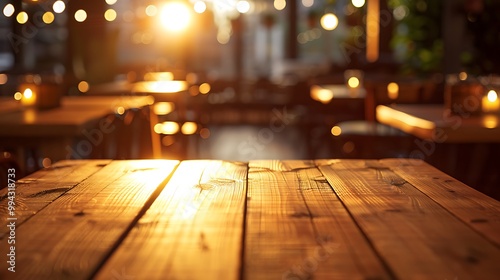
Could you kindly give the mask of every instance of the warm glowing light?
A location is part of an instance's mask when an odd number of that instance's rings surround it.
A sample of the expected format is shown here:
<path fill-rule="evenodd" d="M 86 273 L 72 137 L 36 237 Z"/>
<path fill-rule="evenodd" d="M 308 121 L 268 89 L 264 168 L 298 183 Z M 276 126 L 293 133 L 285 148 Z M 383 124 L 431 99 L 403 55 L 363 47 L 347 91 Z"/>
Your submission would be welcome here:
<path fill-rule="evenodd" d="M 199 92 L 203 94 L 206 94 L 210 92 L 211 88 L 211 86 L 207 83 L 202 83 L 199 87 Z"/>
<path fill-rule="evenodd" d="M 196 2 L 195 2 L 194 6 L 194 10 L 195 12 L 200 14 L 206 11 L 207 7 L 204 1 L 198 1 Z"/>
<path fill-rule="evenodd" d="M 161 9 L 160 16 L 161 23 L 163 27 L 171 31 L 178 32 L 186 29 L 190 22 L 191 14 L 189 8 L 184 4 L 180 2 L 169 2 Z"/>
<path fill-rule="evenodd" d="M 109 5 L 113 5 L 118 1 L 116 0 L 106 0 L 106 3 Z"/>
<path fill-rule="evenodd" d="M 370 0 L 368 4 L 367 10 L 366 25 L 366 31 L 367 35 L 366 40 L 366 57 L 367 61 L 371 62 L 375 62 L 379 57 L 379 45 L 380 37 L 379 39 L 380 27 L 380 4 L 379 0 Z"/>
<path fill-rule="evenodd" d="M 200 137 L 204 139 L 208 139 L 210 137 L 211 133 L 209 129 L 207 128 L 202 128 L 200 131 Z"/>
<path fill-rule="evenodd" d="M 482 111 L 486 113 L 495 112 L 495 113 L 499 111 L 500 109 L 500 99 L 498 99 L 498 95 L 497 94 L 494 90 L 490 90 L 487 95 L 482 98 Z"/>
<path fill-rule="evenodd" d="M 314 0 L 302 0 L 302 5 L 305 7 L 312 7 L 314 4 Z"/>
<path fill-rule="evenodd" d="M 460 72 L 459 74 L 459 78 L 461 81 L 465 81 L 466 80 L 468 76 L 466 72 Z"/>
<path fill-rule="evenodd" d="M 172 102 L 159 102 L 155 104 L 154 105 L 153 110 L 156 115 L 166 115 L 172 112 L 175 108 L 175 104 Z"/>
<path fill-rule="evenodd" d="M 22 99 L 23 95 L 21 94 L 23 93 L 17 92 L 14 94 L 14 99 L 18 101 Z"/>
<path fill-rule="evenodd" d="M 236 7 L 237 11 L 241 13 L 245 13 L 249 12 L 250 8 L 250 3 L 248 1 L 244 0 L 241 0 L 237 2 Z"/>
<path fill-rule="evenodd" d="M 186 82 L 188 82 L 190 84 L 195 84 L 198 80 L 198 75 L 195 73 L 188 73 L 186 76 Z"/>
<path fill-rule="evenodd" d="M 387 87 L 388 97 L 391 99 L 397 99 L 397 98 L 399 94 L 399 87 L 397 83 L 392 82 L 390 83 L 389 83 Z"/>
<path fill-rule="evenodd" d="M 51 166 L 52 162 L 50 158 L 44 158 L 42 161 L 42 166 L 45 168 L 47 168 Z"/>
<path fill-rule="evenodd" d="M 359 79 L 356 77 L 350 77 L 347 82 L 349 87 L 351 88 L 355 88 L 359 87 L 360 83 Z"/>
<path fill-rule="evenodd" d="M 351 1 L 353 6 L 359 8 L 363 6 L 364 6 L 365 2 L 365 0 L 353 0 Z"/>
<path fill-rule="evenodd" d="M 25 12 L 24 11 L 20 12 L 17 16 L 16 19 L 19 24 L 24 24 L 28 21 L 29 17 L 28 19 L 28 14 Z"/>
<path fill-rule="evenodd" d="M 43 14 L 42 19 L 45 24 L 51 24 L 55 19 L 55 17 L 53 13 L 48 11 Z"/>
<path fill-rule="evenodd" d="M 89 83 L 85 81 L 81 81 L 78 85 L 78 90 L 83 93 L 88 92 L 89 88 L 90 88 Z"/>
<path fill-rule="evenodd" d="M 175 122 L 169 121 L 161 123 L 155 125 L 154 130 L 156 133 L 160 134 L 164 134 L 171 135 L 176 134 L 179 130 L 179 124 Z"/>
<path fill-rule="evenodd" d="M 172 72 L 149 72 L 144 75 L 144 80 L 147 81 L 172 81 L 174 78 L 174 76 Z"/>
<path fill-rule="evenodd" d="M 341 128 L 339 126 L 336 126 L 332 127 L 331 131 L 332 135 L 337 136 L 341 135 Z"/>
<path fill-rule="evenodd" d="M 274 4 L 273 4 L 275 9 L 281 11 L 279 10 L 283 10 L 286 6 L 286 1 L 284 0 L 274 0 Z"/>
<path fill-rule="evenodd" d="M 75 12 L 74 17 L 76 21 L 81 22 L 85 21 L 87 17 L 87 14 L 85 10 L 80 9 Z"/>
<path fill-rule="evenodd" d="M 184 91 L 188 89 L 187 82 L 183 81 L 157 81 L 155 82 L 139 82 L 134 84 L 133 91 L 135 92 L 158 93 L 172 93 Z"/>
<path fill-rule="evenodd" d="M 498 97 L 497 94 L 494 90 L 490 90 L 487 95 L 487 97 L 490 102 L 494 102 L 496 101 Z"/>
<path fill-rule="evenodd" d="M 405 18 L 408 15 L 409 11 L 408 7 L 407 7 L 403 5 L 396 7 L 393 11 L 393 15 L 396 20 L 401 20 Z"/>
<path fill-rule="evenodd" d="M 3 12 L 3 14 L 7 17 L 11 17 L 14 13 L 15 12 L 15 8 L 12 4 L 8 4 L 4 7 Z"/>
<path fill-rule="evenodd" d="M 27 88 L 23 91 L 23 95 L 21 99 L 22 104 L 26 106 L 30 106 L 36 104 L 36 96 L 34 92 L 29 88 Z"/>
<path fill-rule="evenodd" d="M 117 17 L 117 12 L 113 9 L 109 9 L 105 12 L 104 16 L 107 21 L 110 22 L 114 21 Z"/>
<path fill-rule="evenodd" d="M 8 76 L 5 74 L 0 74 L 0 85 L 6 84 L 8 80 Z"/>
<path fill-rule="evenodd" d="M 498 117 L 493 115 L 485 115 L 482 121 L 483 126 L 490 129 L 498 127 Z"/>
<path fill-rule="evenodd" d="M 196 132 L 198 128 L 196 123 L 194 122 L 186 122 L 182 125 L 181 130 L 182 134 L 188 135 L 192 135 L 192 134 L 196 133 Z"/>
<path fill-rule="evenodd" d="M 117 114 L 122 115 L 125 113 L 125 108 L 120 106 L 121 107 L 117 107 L 115 111 Z"/>
<path fill-rule="evenodd" d="M 66 7 L 65 3 L 63 1 L 59 0 L 55 2 L 54 3 L 52 7 L 54 12 L 59 14 L 60 13 L 64 12 L 64 11 Z"/>
<path fill-rule="evenodd" d="M 220 30 L 217 34 L 217 41 L 221 44 L 226 44 L 228 43 L 230 38 L 230 34 L 229 32 L 224 30 Z"/>
<path fill-rule="evenodd" d="M 333 98 L 333 91 L 332 91 L 328 89 L 322 88 L 318 86 L 315 86 L 311 88 L 311 92 L 310 94 L 312 99 L 320 102 L 324 104 L 328 104 Z"/>
<path fill-rule="evenodd" d="M 152 17 L 156 16 L 158 12 L 158 8 L 154 5 L 148 5 L 145 11 L 147 16 Z"/>
<path fill-rule="evenodd" d="M 321 25 L 325 30 L 329 30 L 330 31 L 335 29 L 338 25 L 338 20 L 337 16 L 331 13 L 328 13 L 322 16 L 320 21 Z"/>

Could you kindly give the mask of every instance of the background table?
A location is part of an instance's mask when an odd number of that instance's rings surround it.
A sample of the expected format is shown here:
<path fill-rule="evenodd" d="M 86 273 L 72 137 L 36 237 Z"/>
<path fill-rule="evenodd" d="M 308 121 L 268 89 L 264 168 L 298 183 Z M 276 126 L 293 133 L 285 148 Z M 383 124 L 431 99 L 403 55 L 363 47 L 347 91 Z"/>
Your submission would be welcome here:
<path fill-rule="evenodd" d="M 0 99 L 0 114 L 0 147 L 15 147 L 22 158 L 25 148 L 30 147 L 35 148 L 42 158 L 47 157 L 54 161 L 65 159 L 74 156 L 64 147 L 71 147 L 79 137 L 85 137 L 84 131 L 91 133 L 95 129 L 101 129 L 102 119 L 108 116 L 118 116 L 125 121 L 129 112 L 133 109 L 138 110 L 142 108 L 146 108 L 155 101 L 151 96 L 128 96 L 100 97 L 93 96 L 91 97 L 63 97 L 60 107 L 47 110 L 39 110 L 23 108 L 20 103 L 12 99 Z M 152 134 L 150 127 L 146 127 L 146 133 Z M 155 147 L 159 148 L 159 140 L 156 139 Z M 117 125 L 107 122 L 106 125 L 110 127 Z M 155 139 L 153 135 L 148 135 L 150 139 Z M 150 120 L 148 115 L 146 119 Z"/>
<path fill-rule="evenodd" d="M 16 209 L 11 217 L 7 210 L 7 189 L 0 190 L 1 217 L 15 218 L 16 274 L 9 272 L 7 261 L 0 262 L 0 278 L 6 279 L 227 279 L 497 279 L 500 274 L 500 203 L 472 189 L 421 161 L 404 159 L 378 160 L 256 161 L 249 162 L 201 161 L 138 160 L 132 161 L 85 160 L 63 161 L 18 181 L 15 193 Z M 0 229 L 1 254 L 5 259 L 9 229 L 3 225 Z"/>

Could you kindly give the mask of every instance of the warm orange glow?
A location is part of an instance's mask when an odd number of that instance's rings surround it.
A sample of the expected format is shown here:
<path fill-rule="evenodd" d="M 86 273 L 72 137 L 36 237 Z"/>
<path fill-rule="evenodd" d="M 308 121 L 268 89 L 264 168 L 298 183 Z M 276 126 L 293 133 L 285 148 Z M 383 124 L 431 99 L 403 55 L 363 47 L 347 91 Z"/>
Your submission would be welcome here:
<path fill-rule="evenodd" d="M 144 80 L 149 81 L 172 81 L 174 78 L 174 76 L 172 72 L 149 72 L 144 75 Z"/>
<path fill-rule="evenodd" d="M 122 115 L 125 113 L 125 108 L 120 106 L 121 107 L 117 107 L 115 111 L 117 114 Z"/>
<path fill-rule="evenodd" d="M 185 81 L 158 81 L 156 82 L 139 82 L 134 84 L 133 91 L 136 92 L 159 93 L 172 93 L 179 92 L 187 90 L 188 86 Z"/>
<path fill-rule="evenodd" d="M 117 12 L 113 9 L 109 9 L 105 12 L 104 16 L 107 21 L 110 22 L 114 21 L 117 17 Z"/>
<path fill-rule="evenodd" d="M 166 115 L 172 112 L 175 108 L 175 104 L 172 102 L 159 102 L 155 104 L 154 105 L 153 110 L 156 115 Z"/>
<path fill-rule="evenodd" d="M 36 94 L 31 88 L 27 88 L 23 91 L 23 95 L 21 100 L 23 105 L 26 106 L 31 106 L 35 104 L 36 102 Z"/>
<path fill-rule="evenodd" d="M 484 127 L 492 129 L 498 127 L 498 116 L 491 115 L 487 115 L 483 117 L 482 123 Z"/>
<path fill-rule="evenodd" d="M 28 21 L 29 17 L 28 19 L 28 14 L 25 12 L 24 11 L 20 12 L 17 16 L 16 19 L 19 24 L 24 24 Z"/>
<path fill-rule="evenodd" d="M 160 133 L 161 132 L 162 134 L 173 135 L 171 134 L 176 134 L 179 130 L 179 124 L 175 122 L 169 121 L 168 121 L 161 123 Z M 156 130 L 156 125 L 155 127 L 155 132 Z"/>
<path fill-rule="evenodd" d="M 410 128 L 419 128 L 427 130 L 435 130 L 435 124 L 431 121 L 423 119 L 401 112 L 386 106 L 379 105 L 376 109 L 376 113 L 378 121 L 387 120 L 391 120 L 396 119 L 400 120 L 404 123 Z"/>
<path fill-rule="evenodd" d="M 156 16 L 158 12 L 158 8 L 154 5 L 149 5 L 147 6 L 145 11 L 147 16 L 152 17 Z"/>
<path fill-rule="evenodd" d="M 341 135 L 341 128 L 339 126 L 336 126 L 332 127 L 331 131 L 332 135 L 337 136 Z"/>
<path fill-rule="evenodd" d="M 311 89 L 310 95 L 312 99 L 320 102 L 324 104 L 328 104 L 333 98 L 334 95 L 332 91 L 328 89 L 322 88 L 318 86 L 313 86 Z"/>
<path fill-rule="evenodd" d="M 204 139 L 208 139 L 210 137 L 211 133 L 209 129 L 207 128 L 202 128 L 200 131 L 200 137 Z"/>
<path fill-rule="evenodd" d="M 379 54 L 379 36 L 380 28 L 379 24 L 380 16 L 380 0 L 369 0 L 367 8 L 367 18 L 366 25 L 367 35 L 366 42 L 367 44 L 366 57 L 369 62 L 373 62 L 378 60 Z"/>
<path fill-rule="evenodd" d="M 44 158 L 42 161 L 42 166 L 45 168 L 47 168 L 51 166 L 52 162 L 50 158 Z"/>
<path fill-rule="evenodd" d="M 356 77 L 350 77 L 348 80 L 348 86 L 351 88 L 355 88 L 359 87 L 360 83 L 359 79 Z"/>
<path fill-rule="evenodd" d="M 22 99 L 23 95 L 22 93 L 18 92 L 17 91 L 14 95 L 14 99 L 18 101 L 20 101 Z"/>
<path fill-rule="evenodd" d="M 78 85 L 78 90 L 83 93 L 88 92 L 88 91 L 90 87 L 88 83 L 89 82 L 84 81 L 81 81 Z"/>
<path fill-rule="evenodd" d="M 196 133 L 196 132 L 198 128 L 197 124 L 194 122 L 186 122 L 182 125 L 181 130 L 182 134 L 188 135 L 192 135 L 192 134 Z"/>
<path fill-rule="evenodd" d="M 43 22 L 46 24 L 51 24 L 55 19 L 55 17 L 53 13 L 51 12 L 45 12 L 42 17 Z"/>
<path fill-rule="evenodd" d="M 482 108 L 483 112 L 489 113 L 492 112 L 498 112 L 500 109 L 500 101 L 497 94 L 494 90 L 490 90 L 487 95 L 482 98 Z"/>
<path fill-rule="evenodd" d="M 397 99 L 399 94 L 399 87 L 397 83 L 392 82 L 390 83 L 389 83 L 387 87 L 388 97 L 391 99 Z"/>
<path fill-rule="evenodd" d="M 180 2 L 169 2 L 163 6 L 160 13 L 160 19 L 162 26 L 168 30 L 175 32 L 179 32 L 186 29 L 190 23 L 191 17 L 191 13 L 189 8 L 184 3 Z"/>
<path fill-rule="evenodd" d="M 5 74 L 0 74 L 0 85 L 2 85 L 6 84 L 8 80 L 8 76 Z"/>
<path fill-rule="evenodd" d="M 199 92 L 202 94 L 206 94 L 210 92 L 211 88 L 209 84 L 207 83 L 202 83 L 199 87 Z"/>
<path fill-rule="evenodd" d="M 459 74 L 459 78 L 461 81 L 465 81 L 466 80 L 468 76 L 466 72 L 460 72 Z"/>

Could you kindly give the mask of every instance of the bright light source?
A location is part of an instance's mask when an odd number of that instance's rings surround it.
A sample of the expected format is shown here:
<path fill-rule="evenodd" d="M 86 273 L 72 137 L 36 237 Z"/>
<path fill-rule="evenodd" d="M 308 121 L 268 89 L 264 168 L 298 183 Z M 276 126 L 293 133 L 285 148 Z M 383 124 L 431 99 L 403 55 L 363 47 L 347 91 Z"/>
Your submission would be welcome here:
<path fill-rule="evenodd" d="M 203 1 L 199 1 L 195 2 L 194 6 L 194 10 L 195 12 L 200 14 L 206 11 L 207 7 L 205 2 Z"/>
<path fill-rule="evenodd" d="M 397 99 L 397 98 L 399 94 L 399 87 L 397 83 L 392 82 L 390 83 L 389 83 L 387 87 L 388 97 L 391 99 Z"/>
<path fill-rule="evenodd" d="M 191 16 L 189 8 L 184 4 L 180 2 L 170 2 L 165 4 L 161 10 L 160 15 L 160 19 L 163 26 L 167 29 L 171 31 L 178 32 L 183 30 L 187 28 L 190 22 Z"/>
<path fill-rule="evenodd" d="M 88 92 L 89 88 L 90 88 L 89 83 L 85 81 L 81 81 L 78 85 L 78 90 L 83 93 Z"/>
<path fill-rule="evenodd" d="M 118 0 L 105 0 L 108 5 L 114 5 L 117 1 Z"/>
<path fill-rule="evenodd" d="M 25 12 L 24 11 L 20 12 L 17 16 L 16 19 L 19 24 L 25 24 L 28 20 L 28 14 Z"/>
<path fill-rule="evenodd" d="M 175 108 L 175 104 L 172 102 L 159 102 L 155 104 L 154 105 L 153 110 L 156 115 L 166 115 L 172 112 Z"/>
<path fill-rule="evenodd" d="M 493 90 L 490 90 L 487 95 L 487 99 L 491 102 L 495 102 L 496 101 L 498 97 L 497 93 Z"/>
<path fill-rule="evenodd" d="M 8 80 L 8 76 L 5 74 L 0 74 L 0 85 L 6 84 Z"/>
<path fill-rule="evenodd" d="M 14 14 L 15 10 L 15 8 L 12 4 L 8 4 L 4 7 L 3 12 L 6 17 L 10 17 Z"/>
<path fill-rule="evenodd" d="M 117 17 L 117 12 L 113 9 L 109 9 L 105 12 L 104 16 L 107 21 L 110 22 L 114 21 Z"/>
<path fill-rule="evenodd" d="M 179 130 L 179 124 L 175 122 L 169 121 L 167 121 L 160 124 L 161 125 L 160 130 L 159 128 L 161 134 L 165 134 L 169 135 L 176 134 Z M 155 132 L 156 130 L 156 125 L 155 127 Z"/>
<path fill-rule="evenodd" d="M 337 136 L 341 135 L 341 128 L 339 126 L 336 126 L 332 127 L 331 131 L 332 135 Z"/>
<path fill-rule="evenodd" d="M 23 94 L 24 98 L 25 98 L 29 99 L 33 97 L 33 93 L 31 89 L 29 88 L 28 88 L 24 90 Z"/>
<path fill-rule="evenodd" d="M 48 11 L 43 14 L 42 19 L 45 24 L 51 24 L 55 19 L 55 17 L 53 13 Z"/>
<path fill-rule="evenodd" d="M 359 87 L 360 83 L 359 79 L 356 77 L 350 77 L 347 82 L 349 87 L 351 88 L 355 88 Z"/>
<path fill-rule="evenodd" d="M 76 11 L 74 16 L 76 21 L 81 22 L 85 21 L 87 17 L 87 14 L 85 10 L 84 10 L 81 9 Z"/>
<path fill-rule="evenodd" d="M 18 101 L 22 99 L 23 95 L 21 94 L 23 93 L 17 92 L 14 94 L 14 99 Z"/>
<path fill-rule="evenodd" d="M 210 85 L 207 83 L 202 83 L 199 87 L 199 92 L 203 94 L 207 94 L 211 89 Z"/>
<path fill-rule="evenodd" d="M 326 13 L 328 14 L 323 15 L 320 21 L 321 25 L 325 30 L 330 30 L 328 31 L 334 30 L 338 25 L 338 21 L 339 23 L 337 16 L 331 13 Z"/>
<path fill-rule="evenodd" d="M 244 0 L 241 0 L 237 2 L 236 7 L 237 11 L 241 13 L 245 13 L 249 12 L 250 8 L 250 3 L 248 1 Z"/>
<path fill-rule="evenodd" d="M 466 80 L 468 76 L 466 72 L 460 72 L 459 74 L 459 78 L 461 81 L 465 81 Z"/>
<path fill-rule="evenodd" d="M 286 6 L 286 1 L 284 0 L 274 0 L 274 3 L 273 4 L 275 9 L 278 10 L 283 10 Z"/>
<path fill-rule="evenodd" d="M 56 13 L 61 13 L 65 10 L 66 6 L 64 2 L 60 0 L 59 0 L 55 2 L 54 2 L 53 6 L 51 7 L 53 7 L 53 11 Z"/>
<path fill-rule="evenodd" d="M 189 135 L 196 133 L 197 129 L 197 124 L 194 122 L 186 122 L 182 125 L 181 130 L 182 134 Z"/>
<path fill-rule="evenodd" d="M 352 5 L 358 8 L 362 8 L 360 7 L 364 6 L 365 2 L 365 0 L 352 0 L 351 3 L 352 1 Z"/>
<path fill-rule="evenodd" d="M 122 115 L 125 113 L 125 108 L 121 106 L 119 107 L 117 107 L 115 111 L 117 114 Z"/>

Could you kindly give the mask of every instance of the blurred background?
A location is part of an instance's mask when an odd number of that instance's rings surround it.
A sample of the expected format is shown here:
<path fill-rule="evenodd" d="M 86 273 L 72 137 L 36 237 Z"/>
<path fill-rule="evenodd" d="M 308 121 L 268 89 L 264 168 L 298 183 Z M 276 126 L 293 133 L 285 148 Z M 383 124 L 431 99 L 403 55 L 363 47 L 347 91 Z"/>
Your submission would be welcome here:
<path fill-rule="evenodd" d="M 0 6 L 0 96 L 19 101 L 27 96 L 22 85 L 51 83 L 61 96 L 121 96 L 152 95 L 155 101 L 151 105 L 151 114 L 146 117 L 153 134 L 125 143 L 124 152 L 119 152 L 121 143 L 111 141 L 86 157 L 139 158 L 152 157 L 152 153 L 136 151 L 156 150 L 154 157 L 181 159 L 214 158 L 233 160 L 273 159 L 411 157 L 414 150 L 423 150 L 415 136 L 377 122 L 374 109 L 381 104 L 444 104 L 449 77 L 455 75 L 462 81 L 485 77 L 493 81 L 500 73 L 500 1 L 496 0 L 136 0 L 2 0 Z M 498 182 L 498 143 L 432 143 L 435 147 L 422 159 L 474 186 L 493 185 Z M 5 141 L 0 146 L 6 158 L 17 158 L 29 173 L 61 158 L 37 152 L 37 145 L 28 146 L 2 135 Z M 123 134 L 114 138 L 131 138 L 140 133 L 130 127 L 132 122 L 120 117 Z M 21 153 L 15 143 L 30 151 Z M 73 139 L 73 146 L 81 141 L 81 136 Z M 474 178 L 468 179 L 464 174 L 475 173 Z"/>

